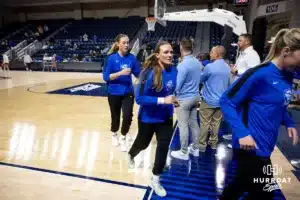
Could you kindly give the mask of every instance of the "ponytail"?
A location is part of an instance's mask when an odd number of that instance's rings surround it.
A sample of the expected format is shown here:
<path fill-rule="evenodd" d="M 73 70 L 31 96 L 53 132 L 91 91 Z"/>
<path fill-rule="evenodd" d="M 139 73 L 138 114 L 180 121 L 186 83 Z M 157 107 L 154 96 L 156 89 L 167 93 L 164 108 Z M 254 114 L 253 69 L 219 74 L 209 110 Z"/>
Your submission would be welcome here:
<path fill-rule="evenodd" d="M 118 50 L 117 42 L 114 42 L 107 54 L 110 55 L 116 53 Z"/>
<path fill-rule="evenodd" d="M 277 56 L 279 55 L 281 50 L 287 45 L 284 39 L 285 34 L 290 30 L 288 29 L 281 29 L 277 34 L 272 44 L 268 54 L 265 60 L 262 64 L 264 64 L 271 61 Z"/>
<path fill-rule="evenodd" d="M 116 53 L 119 49 L 118 44 L 120 42 L 121 38 L 125 37 L 129 37 L 128 36 L 124 34 L 120 34 L 116 37 L 115 41 L 111 47 L 107 54 L 109 55 L 112 54 Z"/>
<path fill-rule="evenodd" d="M 158 63 L 158 59 L 156 57 L 155 53 L 154 53 L 147 57 L 143 65 L 143 69 L 141 73 L 143 77 L 146 73 L 146 72 L 152 68 L 153 68 L 154 78 L 153 82 L 153 86 L 156 90 L 158 92 L 162 90 L 162 69 L 159 65 Z"/>
<path fill-rule="evenodd" d="M 153 53 L 145 59 L 143 67 L 145 71 L 146 70 L 152 66 L 157 63 L 157 58 L 155 57 L 155 53 Z"/>
<path fill-rule="evenodd" d="M 156 91 L 159 92 L 161 91 L 163 86 L 162 79 L 162 68 L 160 66 L 156 65 L 156 66 L 153 71 L 154 71 L 154 79 L 153 84 L 155 89 L 156 87 Z"/>

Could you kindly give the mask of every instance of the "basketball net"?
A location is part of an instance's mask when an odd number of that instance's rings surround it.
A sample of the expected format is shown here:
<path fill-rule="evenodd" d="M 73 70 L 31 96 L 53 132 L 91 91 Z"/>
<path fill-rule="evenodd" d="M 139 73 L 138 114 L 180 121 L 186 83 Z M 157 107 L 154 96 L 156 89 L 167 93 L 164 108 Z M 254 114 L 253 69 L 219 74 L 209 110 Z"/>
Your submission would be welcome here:
<path fill-rule="evenodd" d="M 155 25 L 157 21 L 154 17 L 148 17 L 147 16 L 146 21 L 148 25 L 148 31 L 155 31 Z"/>

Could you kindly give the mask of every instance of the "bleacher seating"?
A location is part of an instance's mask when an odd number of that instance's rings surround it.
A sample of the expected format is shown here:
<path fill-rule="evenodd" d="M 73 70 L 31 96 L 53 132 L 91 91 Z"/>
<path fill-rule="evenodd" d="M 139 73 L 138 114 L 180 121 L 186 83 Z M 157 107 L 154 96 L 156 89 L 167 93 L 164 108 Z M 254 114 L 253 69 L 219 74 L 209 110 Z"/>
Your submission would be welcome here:
<path fill-rule="evenodd" d="M 176 41 L 184 37 L 190 37 L 190 36 L 194 37 L 196 33 L 197 23 L 195 22 L 179 22 L 171 21 L 169 22 L 168 22 L 166 27 L 161 26 L 160 24 L 156 23 L 155 28 L 155 30 L 151 36 L 152 37 L 145 37 L 144 40 L 146 42 L 150 42 L 157 41 L 161 38 L 164 40 L 169 40 Z"/>
<path fill-rule="evenodd" d="M 70 23 L 64 30 L 62 30 L 51 39 L 43 49 L 36 53 L 33 57 L 35 61 L 40 62 L 46 54 L 50 56 L 56 54 L 56 62 L 99 62 L 103 63 L 107 53 L 116 36 L 121 33 L 127 34 L 132 40 L 145 22 L 143 17 L 130 17 L 126 18 L 110 17 L 109 18 L 97 19 L 71 20 L 54 20 L 32 21 L 27 22 L 27 24 L 15 24 L 5 29 L 1 29 L 0 36 L 9 31 L 14 32 L 19 29 L 19 30 L 23 30 L 16 34 L 6 38 L 6 43 L 2 46 L 0 42 L 0 53 L 9 50 L 9 42 L 16 44 L 25 39 L 31 42 L 30 37 L 26 37 L 24 33 L 31 34 L 38 31 L 37 27 L 47 25 L 49 29 L 49 31 L 33 39 L 42 39 L 60 28 L 64 25 Z M 172 45 L 174 49 L 174 64 L 178 64 L 179 53 L 179 42 L 182 38 L 187 37 L 196 38 L 197 22 L 173 22 L 168 22 L 166 28 L 157 23 L 154 32 L 147 32 L 141 44 L 147 44 L 148 54 L 154 48 L 159 40 L 169 41 Z M 211 22 L 210 31 L 210 50 L 213 46 L 221 44 L 221 39 L 224 33 L 224 28 L 217 24 Z M 236 57 L 236 49 L 233 47 L 229 49 L 229 57 L 231 61 Z M 83 41 L 83 36 L 86 32 L 88 36 L 88 41 Z M 237 37 L 235 34 L 232 38 L 233 42 L 237 42 Z M 69 40 L 69 44 L 65 43 Z"/>
<path fill-rule="evenodd" d="M 178 64 L 179 50 L 179 42 L 182 38 L 186 37 L 190 37 L 195 38 L 197 26 L 197 22 L 181 22 L 171 21 L 169 22 L 168 22 L 166 27 L 161 26 L 160 24 L 156 23 L 154 32 L 147 32 L 147 34 L 144 38 L 143 43 L 147 43 L 148 47 L 148 50 L 154 49 L 157 43 L 160 39 L 171 42 L 173 46 L 174 50 L 174 61 L 173 59 L 174 64 Z"/>
<path fill-rule="evenodd" d="M 45 20 L 41 21 L 29 21 L 26 23 L 20 23 L 12 24 L 5 27 L 7 28 L 1 29 L 0 36 L 3 36 L 7 38 L 1 40 L 0 43 L 0 61 L 2 61 L 2 54 L 4 53 L 15 46 L 19 43 L 24 40 L 27 40 L 28 44 L 32 42 L 37 39 L 41 40 L 53 33 L 53 32 L 67 23 L 67 20 Z M 44 31 L 44 29 L 45 24 L 48 28 L 48 31 L 45 31 L 41 34 L 40 32 L 39 36 L 34 35 L 38 30 L 38 26 L 41 26 Z"/>
<path fill-rule="evenodd" d="M 29 43 L 36 39 L 41 40 L 48 36 L 61 27 L 67 23 L 68 23 L 69 20 L 47 20 L 39 21 L 41 20 L 37 20 L 35 21 L 28 21 L 27 24 L 28 24 L 26 28 L 24 30 L 17 34 L 12 37 L 12 39 L 27 40 Z M 38 32 L 38 28 L 40 25 L 43 30 L 43 33 L 39 33 L 39 36 L 33 36 L 32 38 L 28 35 Z M 49 27 L 48 28 L 48 31 L 45 31 L 45 26 Z M 24 36 L 26 32 L 28 36 Z"/>
<path fill-rule="evenodd" d="M 15 32 L 25 26 L 25 24 L 21 23 L 11 23 L 13 24 L 9 24 L 0 29 L 0 61 L 2 61 L 2 54 L 9 50 L 10 48 L 10 46 L 14 46 L 14 45 L 19 43 L 19 39 L 17 40 L 12 39 L 10 36 Z"/>
<path fill-rule="evenodd" d="M 0 29 L 0 40 L 1 40 L 8 35 L 19 29 L 25 25 L 21 23 L 11 23 L 13 24 L 9 24 Z"/>
<path fill-rule="evenodd" d="M 128 35 L 131 40 L 134 37 L 144 23 L 144 18 L 138 17 L 119 18 L 115 18 L 93 19 L 87 19 L 75 21 L 66 28 L 66 30 L 62 31 L 55 36 L 54 37 L 54 44 L 48 44 L 47 47 L 35 54 L 34 58 L 40 62 L 45 54 L 52 55 L 56 54 L 57 58 L 57 61 L 71 62 L 74 61 L 82 61 L 103 62 L 103 58 L 104 59 L 109 47 L 113 43 L 115 38 L 118 34 L 123 33 Z M 88 36 L 88 41 L 83 41 L 82 36 L 86 33 Z M 90 51 L 95 51 L 95 55 L 90 55 Z M 66 40 L 70 41 L 70 44 L 66 44 Z M 74 48 L 74 44 L 76 44 L 77 48 Z M 97 38 L 93 38 L 95 34 Z"/>

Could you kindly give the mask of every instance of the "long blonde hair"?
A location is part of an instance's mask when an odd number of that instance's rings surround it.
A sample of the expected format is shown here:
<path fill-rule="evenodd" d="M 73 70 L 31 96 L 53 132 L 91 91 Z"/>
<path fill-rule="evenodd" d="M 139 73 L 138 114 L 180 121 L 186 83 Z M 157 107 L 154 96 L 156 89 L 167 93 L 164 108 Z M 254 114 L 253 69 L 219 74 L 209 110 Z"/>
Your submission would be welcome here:
<path fill-rule="evenodd" d="M 275 58 L 280 55 L 282 49 L 287 46 L 288 47 L 292 50 L 290 51 L 300 50 L 300 29 L 298 28 L 294 28 L 290 29 L 283 29 L 278 32 L 276 36 L 274 41 L 271 46 L 268 54 L 264 62 L 265 63 L 272 61 Z"/>
<path fill-rule="evenodd" d="M 145 74 L 145 72 L 151 68 L 153 68 L 154 77 L 153 86 L 156 90 L 158 92 L 162 90 L 162 85 L 163 87 L 162 80 L 162 68 L 159 66 L 158 59 L 156 56 L 160 51 L 160 47 L 164 45 L 170 45 L 170 43 L 163 41 L 159 43 L 158 43 L 153 53 L 148 57 L 146 59 L 143 66 L 143 70 L 142 70 L 141 74 Z"/>
<path fill-rule="evenodd" d="M 111 47 L 107 54 L 110 55 L 117 52 L 119 47 L 118 46 L 119 41 L 120 43 L 121 38 L 125 37 L 129 37 L 125 34 L 119 34 L 115 39 L 115 41 Z"/>

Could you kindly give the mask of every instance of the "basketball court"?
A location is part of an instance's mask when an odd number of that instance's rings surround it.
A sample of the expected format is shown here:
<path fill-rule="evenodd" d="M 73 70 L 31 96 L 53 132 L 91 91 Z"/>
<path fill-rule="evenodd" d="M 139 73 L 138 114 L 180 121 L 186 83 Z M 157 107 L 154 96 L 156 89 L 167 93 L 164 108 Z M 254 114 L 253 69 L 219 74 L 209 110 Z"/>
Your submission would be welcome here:
<path fill-rule="evenodd" d="M 78 87 L 88 90 L 98 90 L 90 83 L 103 83 L 101 74 L 77 73 L 67 73 L 25 72 L 13 71 L 11 79 L 0 80 L 1 110 L 1 135 L 0 139 L 1 153 L 1 160 L 0 164 L 1 172 L 1 199 L 54 199 L 149 199 L 160 199 L 147 187 L 151 173 L 151 166 L 155 150 L 155 138 L 146 151 L 137 156 L 137 167 L 133 170 L 129 170 L 127 166 L 127 153 L 121 152 L 119 147 L 112 147 L 111 142 L 111 134 L 109 130 L 110 117 L 107 97 L 92 95 L 86 91 L 86 95 L 56 94 L 52 92 L 59 90 L 78 92 Z M 215 199 L 218 192 L 222 191 L 225 183 L 232 177 L 235 167 L 230 162 L 231 150 L 221 143 L 216 152 L 209 151 L 198 160 L 193 159 L 186 163 L 174 159 L 169 160 L 171 165 L 163 176 L 162 181 L 170 195 L 169 199 L 199 199 L 203 196 L 209 199 Z M 287 199 L 298 199 L 300 194 L 298 189 L 300 185 L 299 181 L 293 172 L 294 168 L 277 148 L 272 157 L 273 164 L 281 165 L 283 171 L 278 177 L 291 177 L 291 183 L 282 185 L 282 191 Z M 135 115 L 128 140 L 131 144 L 137 132 L 137 123 L 136 116 L 137 106 L 135 106 Z M 177 130 L 170 149 L 178 149 L 178 130 Z M 139 165 L 143 159 L 144 165 Z"/>
<path fill-rule="evenodd" d="M 167 161 L 168 166 L 162 175 L 161 182 L 169 194 L 164 198 L 158 197 L 148 186 L 151 175 L 156 146 L 155 136 L 148 148 L 137 156 L 135 169 L 128 169 L 126 152 L 122 152 L 119 147 L 112 147 L 110 127 L 110 112 L 107 99 L 106 86 L 100 73 L 35 72 L 11 71 L 11 78 L 0 78 L 0 104 L 1 108 L 0 125 L 0 200 L 7 200 L 70 199 L 79 200 L 87 199 L 92 200 L 96 199 L 131 200 L 148 199 L 185 200 L 216 199 L 235 174 L 235 164 L 232 160 L 232 149 L 227 148 L 228 141 L 221 140 L 216 151 L 209 149 L 198 158 L 191 157 L 190 161 L 179 161 L 168 156 Z M 285 130 L 281 127 L 277 146 L 272 156 L 272 165 L 279 167 L 274 176 L 282 182 L 280 189 L 276 189 L 276 199 L 298 200 L 300 195 L 300 170 L 291 165 L 291 160 L 300 158 L 300 144 L 293 148 Z M 165 12 L 177 11 L 175 6 L 167 6 L 163 1 L 157 0 L 155 6 L 158 22 L 163 25 L 168 25 L 162 18 Z M 128 148 L 131 146 L 137 133 L 137 115 L 138 107 L 135 103 L 133 120 L 129 134 L 127 138 Z M 179 149 L 179 131 L 174 120 L 174 134 L 169 150 Z M 297 130 L 300 131 L 300 116 L 297 110 L 293 110 L 292 114 L 297 123 Z M 185 12 L 181 21 L 189 14 Z M 134 46 L 135 51 L 139 51 L 139 47 Z M 173 15 L 167 15 L 170 19 Z"/>

